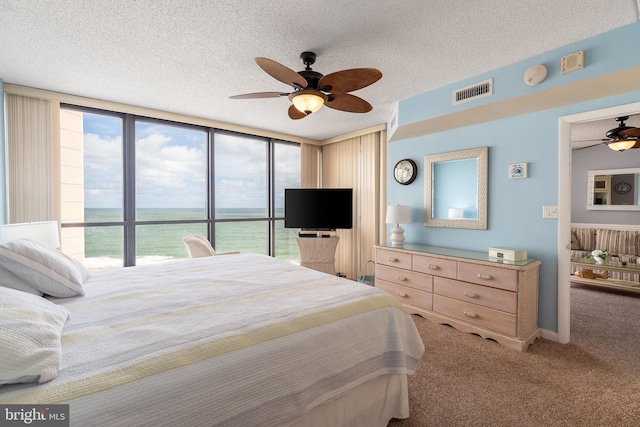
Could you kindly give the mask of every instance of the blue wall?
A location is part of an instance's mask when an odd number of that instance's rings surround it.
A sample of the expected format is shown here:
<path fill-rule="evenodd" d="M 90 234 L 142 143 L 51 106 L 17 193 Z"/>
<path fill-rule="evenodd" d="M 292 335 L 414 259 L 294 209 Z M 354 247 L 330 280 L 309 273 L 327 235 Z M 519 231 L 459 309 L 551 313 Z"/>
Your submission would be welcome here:
<path fill-rule="evenodd" d="M 541 260 L 539 302 L 539 326 L 546 330 L 557 331 L 557 255 L 558 225 L 556 219 L 542 219 L 542 206 L 558 206 L 558 117 L 640 101 L 640 91 L 631 93 L 514 117 L 388 143 L 388 171 L 401 158 L 412 158 L 419 166 L 419 177 L 409 186 L 398 185 L 389 174 L 387 181 L 388 204 L 410 204 L 412 213 L 412 224 L 404 225 L 406 242 L 483 251 L 487 251 L 489 246 L 505 246 L 527 249 L 529 257 Z M 603 35 L 485 74 L 399 102 L 399 126 L 507 99 L 640 65 L 640 23 L 636 23 Z M 475 148 L 489 146 L 488 230 L 471 230 L 427 227 L 423 226 L 424 206 L 424 194 L 423 159 L 425 155 Z M 493 77 L 495 95 L 457 106 L 451 104 L 452 90 Z M 584 70 L 560 75 L 560 57 L 580 50 L 585 50 L 586 66 Z M 534 64 L 544 64 L 549 70 L 547 81 L 531 88 L 523 82 L 524 71 Z M 527 161 L 529 178 L 509 180 L 508 175 L 508 164 Z"/>

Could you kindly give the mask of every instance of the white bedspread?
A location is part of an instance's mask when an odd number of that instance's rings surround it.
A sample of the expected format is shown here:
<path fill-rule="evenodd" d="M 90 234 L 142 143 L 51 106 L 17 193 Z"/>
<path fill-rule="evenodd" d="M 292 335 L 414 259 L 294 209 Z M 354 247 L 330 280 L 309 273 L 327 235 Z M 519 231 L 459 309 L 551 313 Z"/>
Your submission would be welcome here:
<path fill-rule="evenodd" d="M 412 374 L 425 349 L 411 318 L 395 299 L 372 287 L 317 272 L 261 255 L 242 254 L 180 261 L 151 266 L 142 266 L 94 273 L 85 283 L 85 296 L 51 300 L 68 308 L 72 314 L 63 331 L 62 343 L 63 355 L 58 377 L 46 384 L 0 386 L 0 403 L 70 403 L 70 424 L 80 426 L 206 425 L 251 426 L 274 425 L 296 417 L 362 383 L 383 374 Z"/>

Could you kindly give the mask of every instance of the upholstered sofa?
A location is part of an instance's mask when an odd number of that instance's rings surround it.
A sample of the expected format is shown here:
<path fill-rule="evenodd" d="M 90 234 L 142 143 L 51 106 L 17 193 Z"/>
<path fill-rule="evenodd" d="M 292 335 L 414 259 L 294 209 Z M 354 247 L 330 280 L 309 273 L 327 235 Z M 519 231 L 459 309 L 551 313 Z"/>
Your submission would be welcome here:
<path fill-rule="evenodd" d="M 640 231 L 603 228 L 588 228 L 572 227 L 571 232 L 571 258 L 582 258 L 595 249 L 607 249 L 609 256 L 614 255 L 618 255 L 619 261 L 629 263 L 636 263 L 640 264 Z M 636 282 L 640 282 L 640 274 L 633 274 L 609 271 L 609 277 L 615 279 L 630 280 Z M 573 267 L 572 274 L 578 269 Z M 594 272 L 598 272 L 602 271 L 594 268 Z M 608 262 L 611 258 L 607 258 Z"/>

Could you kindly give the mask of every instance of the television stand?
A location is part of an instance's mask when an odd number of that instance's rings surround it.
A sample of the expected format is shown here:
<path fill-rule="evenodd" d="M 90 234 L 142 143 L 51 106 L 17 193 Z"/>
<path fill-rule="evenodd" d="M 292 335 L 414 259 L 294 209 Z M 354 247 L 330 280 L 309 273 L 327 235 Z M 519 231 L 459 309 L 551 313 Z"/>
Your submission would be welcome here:
<path fill-rule="evenodd" d="M 328 237 L 319 237 L 313 238 L 305 237 L 296 239 L 299 248 L 301 260 L 301 266 L 327 273 L 332 275 L 336 275 L 335 266 L 335 253 L 339 239 L 339 236 L 330 236 Z"/>

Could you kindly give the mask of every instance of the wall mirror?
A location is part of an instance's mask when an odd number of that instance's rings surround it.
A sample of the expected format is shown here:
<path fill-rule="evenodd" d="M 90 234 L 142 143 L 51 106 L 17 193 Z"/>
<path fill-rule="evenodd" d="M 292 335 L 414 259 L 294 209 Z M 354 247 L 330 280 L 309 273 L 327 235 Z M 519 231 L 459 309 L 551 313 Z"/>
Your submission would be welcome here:
<path fill-rule="evenodd" d="M 474 229 L 487 229 L 488 147 L 478 148 L 425 156 L 425 214 L 424 225 L 431 227 L 440 227 Z"/>
<path fill-rule="evenodd" d="M 595 170 L 588 171 L 587 196 L 587 210 L 621 210 L 640 211 L 640 168 L 627 168 L 623 169 Z"/>

